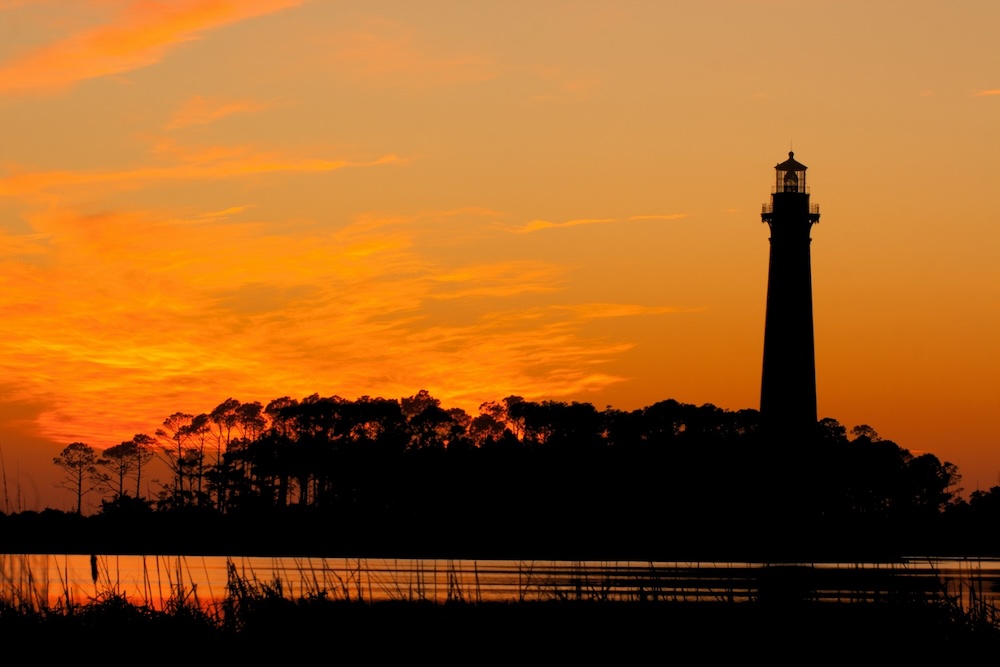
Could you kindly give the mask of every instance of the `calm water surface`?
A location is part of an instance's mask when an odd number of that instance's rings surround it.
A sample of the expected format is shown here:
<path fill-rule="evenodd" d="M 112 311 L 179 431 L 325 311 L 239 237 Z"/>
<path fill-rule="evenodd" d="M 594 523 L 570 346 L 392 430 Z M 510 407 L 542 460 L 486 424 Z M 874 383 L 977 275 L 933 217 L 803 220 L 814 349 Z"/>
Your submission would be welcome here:
<path fill-rule="evenodd" d="M 768 592 L 794 590 L 799 597 L 838 602 L 868 601 L 908 592 L 950 594 L 961 601 L 984 600 L 1000 605 L 1000 559 L 938 559 L 914 558 L 892 563 L 790 563 L 586 561 L 561 561 L 175 556 L 0 555 L 0 596 L 4 601 L 54 605 L 69 601 L 80 604 L 112 594 L 122 595 L 134 603 L 160 608 L 177 599 L 208 606 L 218 603 L 233 589 L 248 594 L 276 591 L 289 598 L 320 596 L 353 600 L 506 601 L 561 599 L 748 601 Z"/>

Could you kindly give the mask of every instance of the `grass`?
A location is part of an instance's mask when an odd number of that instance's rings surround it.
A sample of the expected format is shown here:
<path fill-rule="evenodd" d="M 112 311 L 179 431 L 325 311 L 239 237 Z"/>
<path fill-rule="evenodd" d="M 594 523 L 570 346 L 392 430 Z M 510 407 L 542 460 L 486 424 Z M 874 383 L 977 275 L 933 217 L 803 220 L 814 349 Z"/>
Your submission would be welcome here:
<path fill-rule="evenodd" d="M 161 662 L 171 659 L 197 664 L 236 659 L 288 658 L 289 652 L 322 652 L 326 658 L 376 659 L 425 657 L 452 662 L 498 658 L 534 661 L 603 657 L 619 661 L 699 655 L 711 660 L 763 657 L 779 662 L 823 657 L 856 660 L 863 656 L 917 660 L 995 657 L 1000 647 L 996 608 L 979 599 L 971 608 L 952 596 L 844 604 L 791 598 L 740 602 L 609 599 L 599 587 L 586 593 L 558 591 L 546 599 L 522 599 L 505 602 L 483 602 L 448 578 L 449 596 L 446 602 L 433 602 L 417 594 L 384 601 L 366 601 L 359 580 L 319 583 L 292 596 L 280 579 L 261 581 L 230 564 L 224 594 L 203 602 L 194 586 L 187 585 L 181 560 L 169 577 L 170 592 L 161 606 L 125 596 L 115 581 L 95 581 L 95 594 L 84 601 L 75 599 L 65 588 L 66 574 L 22 556 L 0 556 L 23 559 L 17 568 L 1 563 L 0 636 L 11 646 L 35 646 L 48 657 L 71 657 L 94 651 L 107 656 L 129 656 Z"/>

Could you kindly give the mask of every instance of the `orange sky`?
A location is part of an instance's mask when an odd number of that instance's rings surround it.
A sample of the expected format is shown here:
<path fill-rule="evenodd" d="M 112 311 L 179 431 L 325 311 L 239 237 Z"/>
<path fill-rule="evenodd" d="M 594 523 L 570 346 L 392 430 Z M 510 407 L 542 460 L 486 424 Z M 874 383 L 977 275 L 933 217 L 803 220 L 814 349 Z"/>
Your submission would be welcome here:
<path fill-rule="evenodd" d="M 9 486 L 18 483 L 25 507 L 73 506 L 50 459 L 76 439 L 104 448 L 156 427 L 172 411 L 207 412 L 228 397 L 266 402 L 281 395 L 407 396 L 424 387 L 448 406 L 475 407 L 510 394 L 633 409 L 667 398 L 737 409 L 758 405 L 768 245 L 759 213 L 773 183 L 773 168 L 793 145 L 823 214 L 812 244 L 819 411 L 849 425 L 867 423 L 911 450 L 930 451 L 959 465 L 967 491 L 992 486 L 1000 473 L 1000 197 L 1000 49 L 995 48 L 1000 5 L 993 0 L 799 0 L 541 1 L 526 3 L 294 0 L 0 0 L 0 445 Z"/>

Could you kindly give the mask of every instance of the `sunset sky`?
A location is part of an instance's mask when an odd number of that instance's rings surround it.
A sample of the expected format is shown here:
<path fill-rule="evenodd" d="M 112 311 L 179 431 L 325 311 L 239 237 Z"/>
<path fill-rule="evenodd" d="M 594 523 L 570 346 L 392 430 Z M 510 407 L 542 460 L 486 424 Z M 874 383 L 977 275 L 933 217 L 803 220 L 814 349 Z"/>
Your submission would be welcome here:
<path fill-rule="evenodd" d="M 425 388 L 449 407 L 476 408 L 511 394 L 634 410 L 666 398 L 733 409 L 759 406 L 769 229 L 759 220 L 779 163 L 794 148 L 822 214 L 812 245 L 819 413 L 958 464 L 966 492 L 999 484 L 1000 456 L 1000 4 L 995 0 L 547 0 L 496 2 L 469 0 L 0 0 L 0 448 L 11 500 L 17 484 L 25 509 L 72 508 L 72 495 L 56 489 L 52 457 L 73 440 L 103 448 L 156 429 L 171 412 L 207 412 L 230 396 L 245 401 L 320 395 L 401 397 Z"/>

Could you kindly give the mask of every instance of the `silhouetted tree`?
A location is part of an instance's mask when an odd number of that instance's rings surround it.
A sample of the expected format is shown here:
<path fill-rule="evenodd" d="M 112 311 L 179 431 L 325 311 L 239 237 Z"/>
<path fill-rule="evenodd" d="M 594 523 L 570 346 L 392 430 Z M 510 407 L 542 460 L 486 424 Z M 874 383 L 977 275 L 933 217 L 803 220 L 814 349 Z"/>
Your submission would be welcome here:
<path fill-rule="evenodd" d="M 400 405 L 401 409 L 408 422 L 429 408 L 434 407 L 440 407 L 440 400 L 432 397 L 426 389 L 421 389 L 416 395 L 400 399 Z"/>
<path fill-rule="evenodd" d="M 489 446 L 498 441 L 507 429 L 503 407 L 495 402 L 488 402 L 480 405 L 480 414 L 471 420 L 467 428 L 468 436 L 477 447 Z"/>
<path fill-rule="evenodd" d="M 522 439 L 524 435 L 524 420 L 522 415 L 524 400 L 522 396 L 510 395 L 502 400 L 503 409 L 500 413 L 507 426 L 518 440 Z"/>
<path fill-rule="evenodd" d="M 210 416 L 203 413 L 191 418 L 189 423 L 181 427 L 178 435 L 188 444 L 183 453 L 185 467 L 189 481 L 189 492 L 191 497 L 200 505 L 206 498 L 203 484 L 205 479 L 206 467 L 206 455 L 205 450 L 211 434 Z M 217 463 L 221 458 L 221 437 L 220 435 L 216 458 Z"/>
<path fill-rule="evenodd" d="M 256 401 L 251 403 L 243 403 L 236 410 L 236 425 L 239 436 L 242 440 L 248 441 L 252 441 L 258 438 L 263 433 L 267 426 L 266 416 L 262 404 Z"/>
<path fill-rule="evenodd" d="M 436 404 L 432 404 L 419 413 L 409 419 L 411 435 L 410 449 L 445 449 L 451 441 L 460 436 L 464 435 L 464 429 L 451 415 Z"/>
<path fill-rule="evenodd" d="M 232 437 L 232 433 L 239 420 L 238 411 L 241 405 L 239 401 L 230 397 L 217 406 L 211 411 L 210 415 L 206 415 L 206 426 L 209 419 L 216 425 L 217 430 L 216 434 L 217 440 L 217 459 L 221 459 L 221 453 L 228 444 Z"/>
<path fill-rule="evenodd" d="M 679 434 L 686 430 L 686 426 L 683 414 L 685 406 L 672 399 L 667 399 L 642 409 L 642 438 L 658 445 L 666 445 L 672 443 Z"/>
<path fill-rule="evenodd" d="M 131 517 L 147 515 L 152 511 L 152 501 L 141 498 L 134 498 L 126 494 L 117 496 L 111 500 L 103 499 L 101 502 L 100 514 L 119 517 Z"/>
<path fill-rule="evenodd" d="M 856 440 L 860 438 L 864 438 L 871 442 L 877 442 L 881 439 L 873 427 L 864 424 L 854 426 L 851 430 L 851 434 L 855 437 L 852 439 Z"/>
<path fill-rule="evenodd" d="M 925 512 L 937 512 L 943 510 L 954 501 L 961 490 L 958 486 L 961 478 L 955 465 L 947 461 L 942 462 L 932 453 L 925 453 L 911 459 L 908 464 L 909 487 L 906 493 L 917 507 Z"/>
<path fill-rule="evenodd" d="M 103 450 L 102 454 L 103 458 L 102 465 L 108 472 L 107 480 L 110 488 L 116 498 L 125 494 L 125 480 L 135 469 L 137 464 L 136 445 L 133 441 L 124 441 L 119 444 Z"/>
<path fill-rule="evenodd" d="M 194 416 L 190 414 L 175 411 L 162 422 L 163 428 L 157 430 L 155 434 L 159 444 L 159 453 L 174 475 L 172 493 L 172 505 L 177 506 L 183 505 L 184 481 L 186 475 L 184 449 L 187 431 L 186 430 Z"/>
<path fill-rule="evenodd" d="M 828 417 L 819 420 L 817 426 L 818 442 L 823 445 L 842 445 L 848 442 L 846 428 L 838 420 Z"/>
<path fill-rule="evenodd" d="M 82 514 L 82 497 L 102 484 L 106 478 L 99 472 L 98 467 L 104 464 L 103 460 L 99 458 L 93 447 L 81 442 L 75 442 L 66 446 L 58 456 L 53 458 L 53 463 L 62 468 L 66 473 L 66 477 L 57 485 L 71 491 L 76 495 L 76 514 Z"/>
<path fill-rule="evenodd" d="M 141 498 L 141 486 L 142 470 L 155 456 L 152 448 L 156 441 L 150 436 L 143 434 L 136 434 L 132 439 L 106 449 L 102 453 L 103 458 L 101 465 L 109 472 L 106 476 L 105 485 L 117 498 L 124 495 L 128 495 L 125 490 L 125 482 L 127 478 L 134 477 L 136 481 L 135 498 Z"/>
<path fill-rule="evenodd" d="M 143 468 L 155 458 L 155 449 L 156 442 L 155 438 L 146 434 L 140 433 L 133 436 L 132 443 L 134 444 L 136 489 L 135 498 L 138 499 L 143 497 L 141 492 L 142 472 Z"/>

